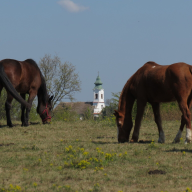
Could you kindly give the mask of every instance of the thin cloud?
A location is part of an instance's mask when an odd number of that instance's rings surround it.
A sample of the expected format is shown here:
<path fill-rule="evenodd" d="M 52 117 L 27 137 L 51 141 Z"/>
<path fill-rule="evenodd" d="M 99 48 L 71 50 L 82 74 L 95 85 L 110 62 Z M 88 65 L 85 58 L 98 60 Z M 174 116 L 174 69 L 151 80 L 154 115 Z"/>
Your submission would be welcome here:
<path fill-rule="evenodd" d="M 79 12 L 84 11 L 90 8 L 88 7 L 82 6 L 75 3 L 71 0 L 62 0 L 58 1 L 58 3 L 59 4 L 66 9 L 71 12 Z"/>

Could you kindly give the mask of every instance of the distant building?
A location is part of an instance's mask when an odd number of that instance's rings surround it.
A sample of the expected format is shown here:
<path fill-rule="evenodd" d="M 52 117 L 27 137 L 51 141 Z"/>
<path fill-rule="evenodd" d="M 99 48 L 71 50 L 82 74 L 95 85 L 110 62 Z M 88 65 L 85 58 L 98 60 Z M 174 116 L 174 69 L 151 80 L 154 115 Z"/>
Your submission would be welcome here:
<path fill-rule="evenodd" d="M 55 113 L 58 112 L 62 113 L 63 110 L 66 110 L 70 112 L 74 112 L 79 115 L 79 116 L 81 120 L 84 119 L 84 116 L 88 109 L 94 116 L 94 117 L 98 117 L 102 110 L 105 106 L 104 99 L 104 90 L 102 87 L 103 82 L 102 84 L 100 77 L 99 78 L 99 74 L 96 79 L 95 86 L 93 90 L 94 98 L 93 97 L 93 102 L 62 102 L 59 104 L 57 106 L 54 110 Z"/>
<path fill-rule="evenodd" d="M 103 82 L 102 84 L 100 77 L 99 76 L 99 74 L 96 79 L 95 86 L 93 90 L 94 96 L 93 102 L 94 110 L 94 117 L 98 117 L 102 110 L 105 106 L 104 99 L 104 90 L 102 87 Z"/>
<path fill-rule="evenodd" d="M 54 112 L 61 112 L 61 114 L 63 110 L 69 110 L 70 112 L 74 112 L 78 114 L 81 118 L 82 120 L 83 118 L 85 113 L 88 109 L 92 112 L 94 109 L 93 110 L 94 106 L 93 108 L 93 102 L 61 102 L 61 103 L 57 105 L 57 106 L 54 110 Z"/>

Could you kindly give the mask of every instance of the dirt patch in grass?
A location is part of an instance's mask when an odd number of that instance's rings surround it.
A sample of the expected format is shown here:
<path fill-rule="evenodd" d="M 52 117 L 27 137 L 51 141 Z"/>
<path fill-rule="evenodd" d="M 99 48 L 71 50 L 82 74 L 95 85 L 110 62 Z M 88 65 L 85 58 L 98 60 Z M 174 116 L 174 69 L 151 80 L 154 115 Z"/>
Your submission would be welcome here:
<path fill-rule="evenodd" d="M 155 169 L 157 170 L 151 170 L 147 173 L 151 175 L 154 174 L 166 174 L 166 172 L 161 170 Z"/>
<path fill-rule="evenodd" d="M 5 146 L 16 145 L 13 143 L 8 143 L 6 144 L 0 143 L 0 148 L 1 146 Z"/>

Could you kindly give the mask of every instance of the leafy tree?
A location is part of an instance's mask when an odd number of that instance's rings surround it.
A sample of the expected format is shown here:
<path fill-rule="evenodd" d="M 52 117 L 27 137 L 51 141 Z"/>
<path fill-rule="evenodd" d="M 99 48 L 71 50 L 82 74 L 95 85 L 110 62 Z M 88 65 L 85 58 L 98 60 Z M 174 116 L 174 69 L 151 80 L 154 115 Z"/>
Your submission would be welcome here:
<path fill-rule="evenodd" d="M 115 109 L 116 111 L 118 108 L 119 99 L 121 92 L 115 93 L 112 92 L 112 94 L 113 98 L 107 100 L 106 102 L 107 106 L 104 108 L 103 109 L 101 113 L 102 117 L 108 116 L 106 117 L 108 117 L 112 115 L 113 115 Z"/>
<path fill-rule="evenodd" d="M 113 115 L 115 109 L 116 111 L 118 108 L 119 100 L 121 93 L 122 92 L 113 93 L 112 91 L 112 96 L 114 96 L 110 99 L 106 101 L 107 105 L 102 111 L 102 115 L 103 117 L 108 116 L 108 117 L 112 115 Z M 137 103 L 135 100 L 132 111 L 132 115 L 133 119 L 135 119 L 137 110 Z"/>
<path fill-rule="evenodd" d="M 80 86 L 81 82 L 78 75 L 75 71 L 76 68 L 72 64 L 67 62 L 63 63 L 61 63 L 60 59 L 58 56 L 50 57 L 52 56 L 47 54 L 42 58 L 40 59 L 39 66 L 44 77 L 47 85 L 47 89 L 49 94 L 54 96 L 52 101 L 53 105 L 53 109 L 57 102 L 59 102 L 63 99 L 68 99 L 73 100 L 74 98 L 73 96 L 75 92 L 77 92 L 81 90 Z"/>
<path fill-rule="evenodd" d="M 84 119 L 85 120 L 89 120 L 93 119 L 93 112 L 88 106 L 87 108 L 83 115 Z"/>
<path fill-rule="evenodd" d="M 55 111 L 54 114 L 53 120 L 56 121 L 69 121 L 73 122 L 79 120 L 79 116 L 76 111 L 71 110 L 71 107 L 66 107 L 62 109 L 60 109 Z"/>
<path fill-rule="evenodd" d="M 116 105 L 117 109 L 118 107 L 119 100 L 121 93 L 122 92 L 117 92 L 117 93 L 112 92 L 112 94 L 113 98 L 111 100 L 114 105 Z"/>

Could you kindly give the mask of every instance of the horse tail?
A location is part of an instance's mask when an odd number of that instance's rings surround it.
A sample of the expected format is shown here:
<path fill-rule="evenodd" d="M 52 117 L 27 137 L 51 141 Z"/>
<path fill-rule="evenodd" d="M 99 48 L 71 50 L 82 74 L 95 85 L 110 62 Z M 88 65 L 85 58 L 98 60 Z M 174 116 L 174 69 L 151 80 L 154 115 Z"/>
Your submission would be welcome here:
<path fill-rule="evenodd" d="M 9 91 L 10 94 L 19 102 L 28 108 L 32 107 L 31 106 L 31 105 L 22 98 L 18 93 L 12 84 L 7 76 L 7 75 L 4 70 L 4 68 L 2 64 L 0 64 L 0 80 L 3 84 L 7 91 Z"/>

